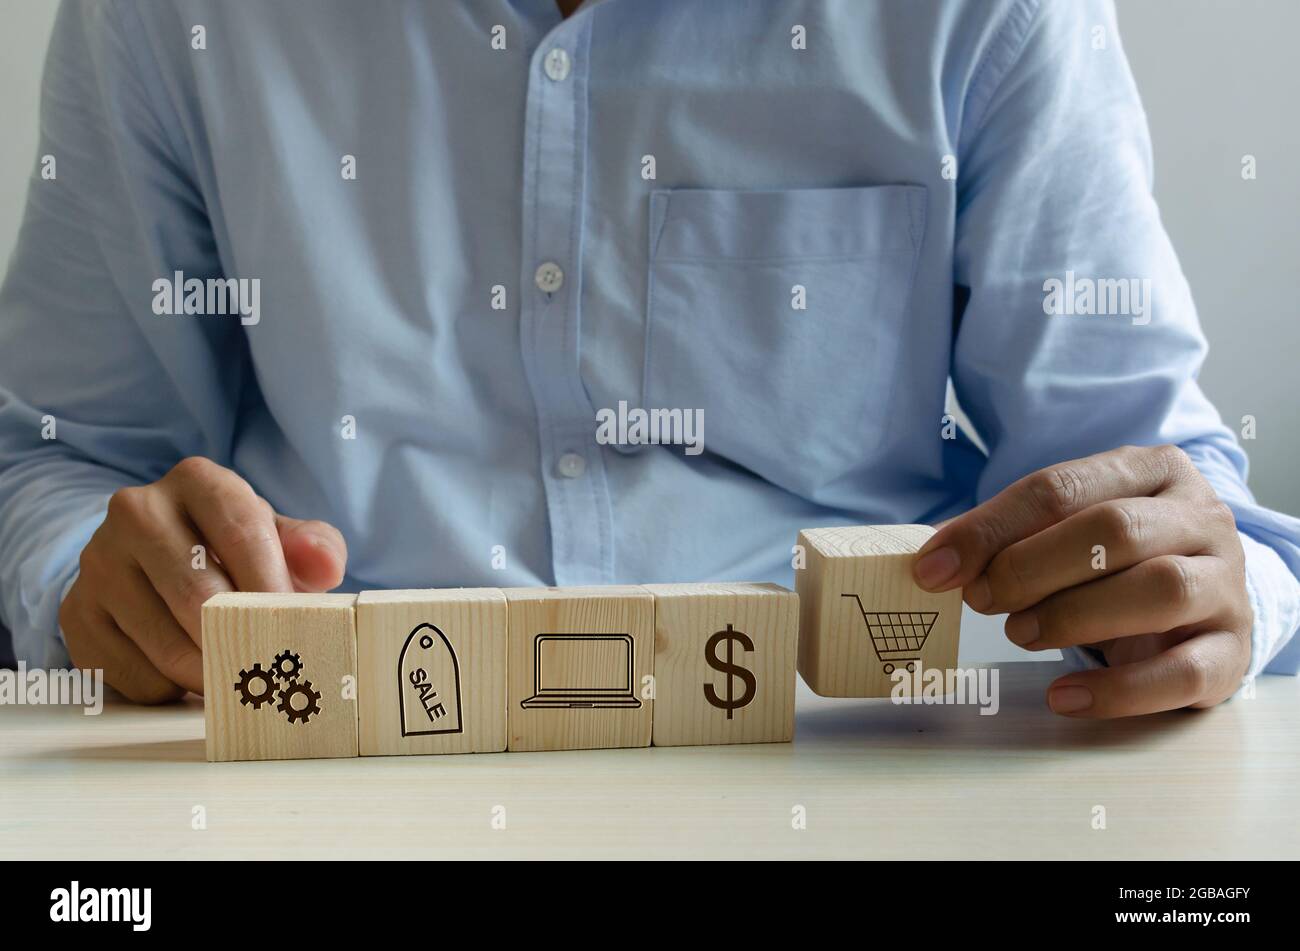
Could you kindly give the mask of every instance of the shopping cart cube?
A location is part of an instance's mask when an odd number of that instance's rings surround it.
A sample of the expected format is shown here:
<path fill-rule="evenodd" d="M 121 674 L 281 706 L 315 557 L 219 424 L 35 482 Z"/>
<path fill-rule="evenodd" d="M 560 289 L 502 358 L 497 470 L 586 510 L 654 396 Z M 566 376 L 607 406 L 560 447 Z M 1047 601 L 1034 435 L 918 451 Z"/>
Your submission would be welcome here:
<path fill-rule="evenodd" d="M 800 604 L 798 670 L 807 684 L 819 695 L 839 697 L 887 697 L 894 687 L 896 671 L 956 667 L 961 609 L 960 588 L 939 595 L 925 592 L 913 583 L 911 571 L 916 552 L 934 532 L 923 524 L 806 529 L 800 533 L 798 545 L 804 565 L 795 572 Z"/>

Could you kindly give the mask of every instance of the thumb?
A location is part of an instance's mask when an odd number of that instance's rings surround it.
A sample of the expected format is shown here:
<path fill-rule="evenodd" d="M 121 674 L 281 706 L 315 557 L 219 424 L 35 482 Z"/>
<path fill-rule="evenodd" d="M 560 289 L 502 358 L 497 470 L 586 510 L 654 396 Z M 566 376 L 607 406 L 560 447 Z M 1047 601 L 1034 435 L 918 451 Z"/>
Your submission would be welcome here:
<path fill-rule="evenodd" d="M 347 561 L 347 546 L 341 533 L 329 523 L 316 520 L 302 520 L 276 515 L 276 523 L 284 556 L 296 590 L 300 592 L 326 592 L 338 586 L 343 579 Z"/>

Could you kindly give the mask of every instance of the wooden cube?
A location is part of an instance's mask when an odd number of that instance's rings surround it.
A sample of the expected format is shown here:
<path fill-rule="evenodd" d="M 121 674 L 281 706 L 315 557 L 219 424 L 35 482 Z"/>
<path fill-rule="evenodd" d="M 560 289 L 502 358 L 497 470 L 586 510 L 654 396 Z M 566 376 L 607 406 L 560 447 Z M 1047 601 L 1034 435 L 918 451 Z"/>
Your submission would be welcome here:
<path fill-rule="evenodd" d="M 798 536 L 807 562 L 796 574 L 796 588 L 800 599 L 799 672 L 814 692 L 829 697 L 888 697 L 896 683 L 890 676 L 897 670 L 956 667 L 962 599 L 960 588 L 940 594 L 931 594 L 914 585 L 911 572 L 916 552 L 934 532 L 924 525 L 896 525 L 806 529 Z"/>
<path fill-rule="evenodd" d="M 659 746 L 787 742 L 793 737 L 795 674 L 799 620 L 797 594 L 775 584 L 703 583 L 699 584 L 654 584 L 644 586 L 655 596 L 655 691 L 653 744 Z"/>
<path fill-rule="evenodd" d="M 358 711 L 361 756 L 382 755 L 499 752 L 506 749 L 507 631 L 507 604 L 500 589 L 463 589 L 362 592 L 357 601 Z"/>
<path fill-rule="evenodd" d="M 509 750 L 561 750 L 648 746 L 651 739 L 653 708 L 652 696 L 654 601 L 650 592 L 639 586 L 610 586 L 604 587 L 504 589 L 508 604 L 510 641 L 508 709 Z"/>
<path fill-rule="evenodd" d="M 353 757 L 358 755 L 357 709 L 352 693 L 356 676 L 355 595 L 322 594 L 221 593 L 210 598 L 202 608 L 206 743 L 208 761 Z"/>

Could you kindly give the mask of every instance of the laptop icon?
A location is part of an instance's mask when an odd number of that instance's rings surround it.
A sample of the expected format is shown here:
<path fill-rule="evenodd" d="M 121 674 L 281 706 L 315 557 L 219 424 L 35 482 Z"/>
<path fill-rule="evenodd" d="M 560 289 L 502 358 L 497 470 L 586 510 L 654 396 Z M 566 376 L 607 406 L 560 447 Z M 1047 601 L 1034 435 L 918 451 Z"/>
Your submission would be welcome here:
<path fill-rule="evenodd" d="M 520 703 L 523 709 L 640 708 L 641 702 L 633 693 L 633 636 L 626 634 L 557 634 L 543 633 L 536 636 L 534 643 L 534 695 Z"/>

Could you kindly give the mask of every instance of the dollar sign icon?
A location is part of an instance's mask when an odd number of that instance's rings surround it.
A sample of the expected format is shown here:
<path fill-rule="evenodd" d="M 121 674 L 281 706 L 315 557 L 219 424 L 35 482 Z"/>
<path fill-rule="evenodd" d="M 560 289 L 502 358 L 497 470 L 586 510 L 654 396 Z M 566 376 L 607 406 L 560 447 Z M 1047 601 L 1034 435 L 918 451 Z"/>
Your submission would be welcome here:
<path fill-rule="evenodd" d="M 713 707 L 726 710 L 728 720 L 733 719 L 734 711 L 749 704 L 756 694 L 756 680 L 753 673 L 733 661 L 735 644 L 739 643 L 743 651 L 754 651 L 754 643 L 745 633 L 737 631 L 728 623 L 725 630 L 716 631 L 708 640 L 705 647 L 706 662 L 715 670 L 727 675 L 725 700 L 719 697 L 712 684 L 703 684 L 704 696 Z M 743 690 L 739 697 L 735 696 L 734 678 L 740 679 Z M 726 647 L 726 660 L 720 659 L 718 649 L 725 641 Z"/>

